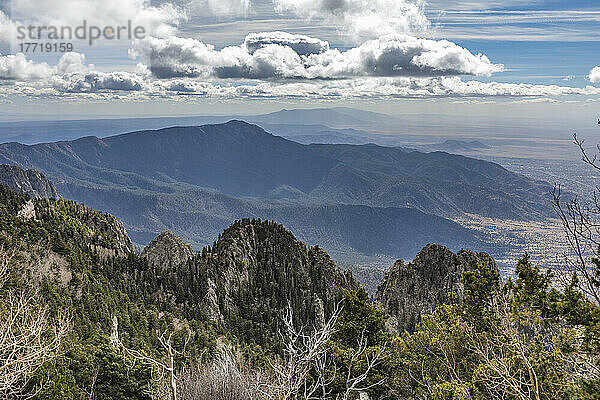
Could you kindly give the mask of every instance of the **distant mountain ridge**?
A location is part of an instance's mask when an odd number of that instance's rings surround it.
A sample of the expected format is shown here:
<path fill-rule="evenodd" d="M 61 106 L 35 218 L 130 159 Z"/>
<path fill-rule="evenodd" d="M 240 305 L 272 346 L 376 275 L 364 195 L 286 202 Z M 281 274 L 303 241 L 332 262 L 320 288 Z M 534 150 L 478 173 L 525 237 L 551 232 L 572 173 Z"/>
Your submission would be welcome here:
<path fill-rule="evenodd" d="M 160 129 L 176 126 L 199 126 L 209 124 L 220 124 L 234 119 L 246 121 L 261 126 L 276 135 L 287 137 L 290 128 L 311 125 L 320 125 L 324 127 L 318 131 L 332 130 L 346 132 L 337 125 L 348 128 L 369 127 L 383 122 L 390 123 L 400 123 L 399 119 L 388 115 L 345 108 L 282 110 L 260 115 L 193 116 L 130 118 L 107 119 L 27 121 L 0 122 L 0 142 L 17 142 L 27 144 L 32 144 L 58 141 L 73 140 L 87 136 L 96 136 L 101 138 L 134 131 Z M 372 138 L 372 136 L 362 132 L 361 134 Z"/>
<path fill-rule="evenodd" d="M 240 121 L 232 121 L 224 124 L 195 127 L 177 127 L 152 131 L 142 131 L 105 138 L 86 137 L 74 141 L 28 146 L 11 143 L 0 145 L 0 160 L 34 167 L 59 180 L 80 179 L 93 184 L 137 185 L 142 188 L 157 187 L 144 180 L 153 180 L 167 184 L 177 182 L 213 189 L 232 195 L 271 198 L 275 192 L 284 187 L 298 191 L 286 197 L 292 200 L 305 200 L 307 195 L 315 201 L 389 207 L 407 206 L 439 215 L 455 215 L 465 212 L 503 218 L 524 218 L 550 210 L 549 205 L 539 199 L 550 187 L 508 171 L 497 164 L 440 152 L 430 153 L 408 152 L 404 149 L 366 145 L 301 145 L 269 134 L 259 127 Z"/>
<path fill-rule="evenodd" d="M 434 151 L 461 152 L 476 152 L 476 151 L 489 149 L 491 147 L 477 140 L 462 140 L 450 139 L 440 143 L 421 146 L 416 146 L 419 148 L 428 151 Z"/>
<path fill-rule="evenodd" d="M 142 131 L 105 138 L 87 137 L 76 140 L 28 146 L 15 143 L 0 144 L 0 161 L 38 169 L 50 177 L 65 196 L 118 215 L 139 243 L 147 243 L 160 231 L 171 229 L 196 245 L 207 244 L 214 235 L 236 219 L 250 216 L 274 219 L 308 235 L 301 237 L 315 243 L 334 242 L 327 250 L 340 253 L 352 249 L 362 254 L 383 254 L 395 258 L 406 255 L 433 241 L 442 242 L 439 232 L 454 232 L 443 242 L 456 248 L 479 246 L 480 240 L 476 234 L 442 218 L 470 213 L 500 218 L 542 218 L 552 212 L 545 198 L 550 186 L 510 172 L 496 164 L 441 152 L 425 153 L 375 145 L 303 145 L 269 134 L 259 127 L 240 121 L 232 121 L 225 124 L 168 128 L 155 131 Z M 439 218 L 431 224 L 419 222 L 433 214 Z M 423 232 L 412 236 L 406 232 Z M 373 226 L 369 232 L 365 226 Z"/>

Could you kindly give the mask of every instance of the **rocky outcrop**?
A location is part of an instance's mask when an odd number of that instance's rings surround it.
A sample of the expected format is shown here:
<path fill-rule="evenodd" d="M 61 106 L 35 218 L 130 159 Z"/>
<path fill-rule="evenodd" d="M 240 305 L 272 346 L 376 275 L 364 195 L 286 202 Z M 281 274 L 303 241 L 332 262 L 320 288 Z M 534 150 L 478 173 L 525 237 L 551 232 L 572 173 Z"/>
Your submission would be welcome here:
<path fill-rule="evenodd" d="M 340 290 L 357 286 L 351 274 L 346 274 L 339 270 L 326 252 L 318 247 L 308 247 L 297 239 L 281 225 L 268 221 L 255 221 L 245 220 L 236 223 L 222 234 L 212 251 L 216 257 L 216 264 L 212 270 L 216 272 L 215 281 L 224 297 L 221 301 L 225 306 L 225 313 L 236 312 L 239 307 L 237 293 L 245 287 L 254 287 L 258 291 L 268 291 L 279 297 L 282 304 L 287 302 L 283 299 L 292 295 L 299 301 L 317 303 L 317 297 L 326 302 L 330 299 L 334 299 Z"/>
<path fill-rule="evenodd" d="M 375 299 L 380 308 L 384 309 L 390 316 L 388 327 L 395 332 L 412 331 L 420 320 L 421 314 L 430 312 L 440 305 L 449 303 L 454 298 L 461 298 L 464 294 L 464 289 L 462 281 L 463 273 L 485 264 L 497 270 L 496 263 L 490 255 L 484 252 L 475 253 L 469 250 L 462 250 L 455 254 L 442 245 L 430 244 L 419 252 L 412 263 L 404 264 L 404 260 L 398 260 L 386 274 L 376 293 Z"/>
<path fill-rule="evenodd" d="M 43 174 L 35 170 L 25 170 L 17 166 L 2 164 L 0 167 L 0 183 L 27 194 L 33 199 L 52 198 L 60 199 L 60 195 L 52 182 Z"/>
<path fill-rule="evenodd" d="M 284 227 L 274 222 L 255 220 L 242 220 L 235 223 L 223 233 L 211 248 L 206 248 L 178 271 L 183 278 L 193 275 L 199 283 L 199 290 L 194 292 L 199 298 L 205 311 L 213 321 L 224 324 L 227 329 L 239 330 L 238 334 L 248 340 L 262 344 L 273 344 L 277 342 L 277 330 L 288 305 L 294 310 L 296 323 L 308 327 L 322 325 L 341 298 L 344 289 L 357 289 L 358 285 L 350 273 L 341 271 L 324 250 L 318 247 L 309 247 L 299 241 Z M 186 274 L 185 269 L 191 270 Z"/>
<path fill-rule="evenodd" d="M 17 216 L 26 220 L 36 219 L 35 218 L 35 204 L 32 199 L 26 202 L 18 213 Z"/>
<path fill-rule="evenodd" d="M 147 259 L 151 267 L 127 272 L 133 279 L 152 282 L 151 286 L 157 289 L 148 294 L 155 304 L 180 310 L 187 318 L 201 320 L 207 319 L 246 342 L 264 345 L 268 347 L 279 346 L 279 338 L 277 333 L 288 306 L 292 307 L 294 314 L 294 323 L 307 329 L 323 325 L 341 299 L 344 289 L 355 289 L 359 287 L 350 272 L 344 272 L 339 269 L 324 250 L 318 247 L 308 247 L 281 225 L 270 221 L 244 219 L 236 222 L 222 233 L 213 244 L 192 255 L 191 248 L 180 239 L 167 232 L 160 235 L 140 254 Z"/>
<path fill-rule="evenodd" d="M 170 265 L 172 266 L 176 266 L 185 262 L 192 258 L 193 254 L 192 246 L 179 237 L 173 234 L 169 231 L 164 231 L 145 247 L 141 254 L 141 257 L 146 258 L 150 266 L 156 267 L 161 266 L 165 267 Z"/>

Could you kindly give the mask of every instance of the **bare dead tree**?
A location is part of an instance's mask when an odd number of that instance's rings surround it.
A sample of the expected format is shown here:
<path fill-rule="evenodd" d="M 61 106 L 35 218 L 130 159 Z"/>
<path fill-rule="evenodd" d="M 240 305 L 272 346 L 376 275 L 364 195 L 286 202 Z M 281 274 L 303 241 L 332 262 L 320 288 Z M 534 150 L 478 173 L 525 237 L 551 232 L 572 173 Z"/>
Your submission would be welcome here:
<path fill-rule="evenodd" d="M 598 162 L 598 157 L 600 153 L 600 144 L 596 144 L 597 154 L 590 156 L 584 146 L 584 140 L 578 138 L 576 133 L 573 135 L 574 139 L 574 143 L 580 150 L 582 157 L 582 161 L 594 168 L 600 171 L 600 165 Z"/>
<path fill-rule="evenodd" d="M 266 397 L 273 400 L 320 399 L 326 399 L 330 393 L 329 386 L 335 378 L 335 373 L 328 373 L 331 368 L 335 369 L 329 358 L 330 340 L 335 331 L 335 326 L 342 310 L 340 304 L 338 304 L 329 320 L 321 327 L 310 332 L 304 327 L 296 328 L 293 322 L 293 309 L 289 305 L 283 320 L 284 331 L 280 330 L 278 332 L 284 345 L 284 357 L 281 363 L 270 362 L 274 377 L 274 382 L 265 385 L 261 390 Z"/>
<path fill-rule="evenodd" d="M 170 392 L 170 396 L 172 400 L 177 400 L 177 377 L 175 367 L 175 356 L 181 356 L 185 353 L 185 349 L 191 338 L 191 334 L 189 332 L 181 351 L 177 351 L 174 347 L 173 336 L 175 332 L 166 330 L 158 335 L 158 339 L 165 352 L 165 361 L 151 357 L 137 350 L 128 348 L 120 341 L 118 331 L 118 319 L 113 315 L 113 326 L 110 340 L 115 347 L 122 350 L 128 356 L 137 361 L 155 368 L 159 372 L 158 381 L 167 382 Z"/>
<path fill-rule="evenodd" d="M 384 378 L 372 383 L 367 383 L 368 378 L 375 368 L 381 364 L 386 358 L 386 348 L 383 346 L 370 351 L 364 328 L 357 342 L 358 347 L 351 357 L 345 379 L 345 391 L 336 397 L 340 400 L 347 400 L 353 398 L 354 395 L 362 393 L 372 388 L 382 385 L 386 379 Z M 354 371 L 353 367 L 357 362 L 364 358 L 364 369 L 360 372 Z"/>
<path fill-rule="evenodd" d="M 4 288 L 4 285 L 8 279 L 9 271 L 9 265 L 11 261 L 14 256 L 14 252 L 11 253 L 7 252 L 4 248 L 0 248 L 0 289 Z"/>
<path fill-rule="evenodd" d="M 207 365 L 184 369 L 179 375 L 177 383 L 180 400 L 262 400 L 267 399 L 258 388 L 265 386 L 267 377 L 259 370 L 252 370 L 248 367 L 240 366 L 232 352 L 223 348 Z"/>
<path fill-rule="evenodd" d="M 479 381 L 494 398 L 506 398 L 515 397 L 522 400 L 528 400 L 532 399 L 539 400 L 541 395 L 538 376 L 527 355 L 528 340 L 519 328 L 519 324 L 512 316 L 510 302 L 505 295 L 501 295 L 489 306 L 499 322 L 493 335 L 482 335 L 473 331 L 469 332 L 470 338 L 470 348 L 481 360 L 483 368 L 479 368 L 482 372 L 478 377 Z M 515 367 L 514 359 L 518 359 L 524 368 Z"/>
<path fill-rule="evenodd" d="M 339 370 L 331 358 L 330 352 L 332 344 L 331 340 L 335 331 L 335 326 L 342 311 L 341 302 L 335 308 L 331 317 L 319 327 L 308 330 L 304 327 L 296 328 L 293 322 L 293 309 L 288 306 L 283 322 L 284 331 L 278 331 L 284 345 L 284 357 L 280 363 L 270 363 L 273 374 L 272 382 L 261 386 L 261 392 L 267 398 L 273 400 L 324 400 L 328 399 L 349 400 L 383 383 L 386 379 L 381 379 L 376 382 L 368 382 L 369 378 L 374 370 L 381 364 L 386 357 L 386 349 L 381 347 L 373 348 L 369 346 L 364 329 L 357 341 L 357 347 L 352 354 L 345 372 Z M 332 391 L 332 383 L 339 378 L 343 383 L 343 391 L 334 395 Z M 354 366 L 360 364 L 361 368 L 357 370 Z"/>
<path fill-rule="evenodd" d="M 99 365 L 94 370 L 92 374 L 92 380 L 89 391 L 85 391 L 89 399 L 94 399 L 94 393 L 95 387 L 100 369 Z"/>
<path fill-rule="evenodd" d="M 50 313 L 48 307 L 38 302 L 35 295 L 12 289 L 2 290 L 8 278 L 9 265 L 14 254 L 0 248 L 0 395 L 7 398 L 26 397 L 33 397 L 41 388 L 34 389 L 28 393 L 24 392 L 32 375 L 47 361 L 58 356 L 60 352 L 62 342 L 69 329 L 70 322 L 66 314 L 59 314 L 57 318 L 53 318 Z"/>
<path fill-rule="evenodd" d="M 579 289 L 598 306 L 600 306 L 600 269 L 591 262 L 593 257 L 599 255 L 598 251 L 600 247 L 600 188 L 596 187 L 592 196 L 592 200 L 584 204 L 577 196 L 566 201 L 562 199 L 561 187 L 556 185 L 553 192 L 553 206 L 562 223 L 566 238 L 570 251 L 563 256 L 568 272 L 576 274 L 579 279 Z M 600 145 L 596 145 L 599 154 L 590 155 L 584 145 L 584 140 L 579 139 L 575 133 L 573 142 L 579 149 L 582 156 L 582 161 L 596 170 L 600 170 L 600 162 L 597 158 L 600 154 Z M 562 271 L 558 271 L 558 276 L 563 279 L 565 286 L 569 281 L 569 277 Z"/>

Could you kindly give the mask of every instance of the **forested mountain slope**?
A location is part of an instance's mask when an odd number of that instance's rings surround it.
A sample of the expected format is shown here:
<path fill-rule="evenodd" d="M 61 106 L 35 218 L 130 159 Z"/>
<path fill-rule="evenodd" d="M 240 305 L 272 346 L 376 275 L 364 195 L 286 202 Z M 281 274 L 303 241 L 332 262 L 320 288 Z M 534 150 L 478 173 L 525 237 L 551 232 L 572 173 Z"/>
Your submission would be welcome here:
<path fill-rule="evenodd" d="M 197 127 L 180 127 L 131 133 L 102 139 L 88 137 L 73 141 L 28 146 L 11 143 L 0 146 L 1 161 L 34 167 L 46 173 L 55 180 L 59 178 L 67 183 L 109 184 L 161 191 L 161 185 L 177 182 L 215 189 L 227 194 L 270 198 L 281 189 L 287 189 L 287 198 L 304 200 L 314 197 L 320 200 L 365 204 L 372 206 L 404 206 L 408 204 L 423 211 L 450 214 L 464 211 L 495 216 L 530 217 L 547 209 L 537 197 L 544 192 L 544 186 L 492 163 L 439 152 L 430 153 L 408 152 L 404 149 L 371 145 L 302 145 L 269 134 L 257 126 L 238 121 L 232 121 L 226 124 Z M 478 200 L 470 203 L 458 200 L 468 194 Z M 506 194 L 506 200 L 499 198 L 499 194 Z"/>
<path fill-rule="evenodd" d="M 37 399 L 78 399 L 85 398 L 142 400 L 175 398 L 164 393 L 166 363 L 172 362 L 179 379 L 172 379 L 185 399 L 204 400 L 219 392 L 232 399 L 276 398 L 279 389 L 286 390 L 287 398 L 303 398 L 303 388 L 323 381 L 324 399 L 334 399 L 349 393 L 354 397 L 368 393 L 374 399 L 436 398 L 437 394 L 482 399 L 510 399 L 517 390 L 521 393 L 540 392 L 540 399 L 594 398 L 600 379 L 589 367 L 598 366 L 598 307 L 579 290 L 576 275 L 564 290 L 550 289 L 551 274 L 532 266 L 526 255 L 518 262 L 514 280 L 503 283 L 493 260 L 486 253 L 460 252 L 455 254 L 443 246 L 428 245 L 411 264 L 396 263 L 387 275 L 376 297 L 383 312 L 349 274 L 341 271 L 320 247 L 307 247 L 282 226 L 274 222 L 248 219 L 237 221 L 198 253 L 192 255 L 188 245 L 168 232 L 161 235 L 144 250 L 144 257 L 137 256 L 123 227 L 115 217 L 67 200 L 34 199 L 0 184 L 0 326 L 3 344 L 11 340 L 12 325 L 30 329 L 29 320 L 41 329 L 31 351 L 29 346 L 0 347 L 0 366 L 6 365 L 13 352 L 30 354 L 40 347 L 47 350 L 34 354 L 43 360 L 21 375 L 14 393 Z M 301 333 L 291 333 L 282 326 L 288 308 L 294 311 L 291 324 Z M 314 352 L 304 352 L 304 344 L 313 342 L 324 339 Z M 322 323 L 334 314 L 338 317 L 329 324 Z M 331 312 L 340 304 L 340 314 Z M 154 359 L 164 367 L 147 362 Z M 318 329 L 328 325 L 328 333 Z"/>
<path fill-rule="evenodd" d="M 49 307 L 51 316 L 68 311 L 70 321 L 64 356 L 39 371 L 39 379 L 54 378 L 40 393 L 41 398 L 81 398 L 93 384 L 103 388 L 106 398 L 149 398 L 152 384 L 148 368 L 139 365 L 132 371 L 130 362 L 109 345 L 113 315 L 117 319 L 122 341 L 128 346 L 153 354 L 159 353 L 158 335 L 165 330 L 177 331 L 176 344 L 188 334 L 191 339 L 186 348 L 186 364 L 214 349 L 217 337 L 222 334 L 229 342 L 242 344 L 242 350 L 261 346 L 267 352 L 278 352 L 277 326 L 288 304 L 293 305 L 297 324 L 311 325 L 327 316 L 341 297 L 343 289 L 358 288 L 351 275 L 341 272 L 322 249 L 306 247 L 280 225 L 268 221 L 246 220 L 236 222 L 220 236 L 212 246 L 182 262 L 152 263 L 134 253 L 132 244 L 121 224 L 114 217 L 66 200 L 45 199 L 33 201 L 35 213 L 24 217 L 20 212 L 32 199 L 0 184 L 0 247 L 11 251 L 10 278 L 4 285 L 37 293 L 36 299 Z M 145 253 L 155 253 L 154 261 L 161 259 L 155 246 Z M 90 373 L 101 368 L 101 374 L 95 377 Z"/>

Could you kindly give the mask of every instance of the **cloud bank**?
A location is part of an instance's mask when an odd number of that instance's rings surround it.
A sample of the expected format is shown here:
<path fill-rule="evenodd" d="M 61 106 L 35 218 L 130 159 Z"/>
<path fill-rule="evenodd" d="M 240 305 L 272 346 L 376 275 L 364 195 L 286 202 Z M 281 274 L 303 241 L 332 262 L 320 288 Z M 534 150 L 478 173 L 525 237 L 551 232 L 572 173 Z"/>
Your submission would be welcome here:
<path fill-rule="evenodd" d="M 479 54 L 475 55 L 452 42 L 421 39 L 406 35 L 390 35 L 366 42 L 359 46 L 346 51 L 330 48 L 327 42 L 311 37 L 280 32 L 265 32 L 248 35 L 243 44 L 216 50 L 213 46 L 194 39 L 173 37 L 162 39 L 150 37 L 135 41 L 130 52 L 131 56 L 141 58 L 148 66 L 151 72 L 158 78 L 171 78 L 180 77 L 258 79 L 338 79 L 362 77 L 422 77 L 464 75 L 488 76 L 503 69 L 502 65 L 491 63 L 486 56 Z"/>
<path fill-rule="evenodd" d="M 580 88 L 551 85 L 513 84 L 493 82 L 465 81 L 459 77 L 361 77 L 337 80 L 302 80 L 290 81 L 270 80 L 262 81 L 241 79 L 234 81 L 225 79 L 206 81 L 188 77 L 179 77 L 167 79 L 156 79 L 144 65 L 139 64 L 136 72 L 115 71 L 105 72 L 95 70 L 93 65 L 85 64 L 85 56 L 77 53 L 67 53 L 53 66 L 28 60 L 23 54 L 0 56 L 0 96 L 5 100 L 18 95 L 31 100 L 38 99 L 68 101 L 122 100 L 131 101 L 192 101 L 202 98 L 223 101 L 238 101 L 242 99 L 273 99 L 323 101 L 358 100 L 387 100 L 401 98 L 486 98 L 495 97 L 541 99 L 562 96 L 600 96 L 600 88 L 589 86 Z"/>

